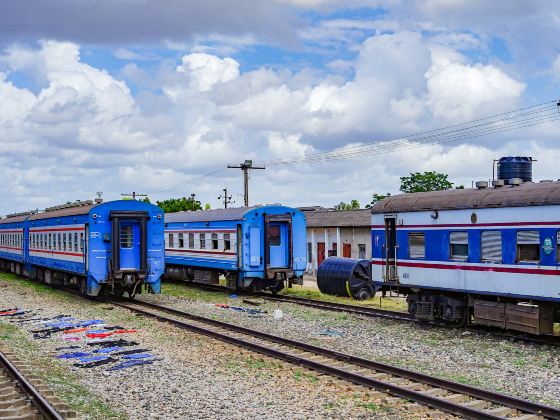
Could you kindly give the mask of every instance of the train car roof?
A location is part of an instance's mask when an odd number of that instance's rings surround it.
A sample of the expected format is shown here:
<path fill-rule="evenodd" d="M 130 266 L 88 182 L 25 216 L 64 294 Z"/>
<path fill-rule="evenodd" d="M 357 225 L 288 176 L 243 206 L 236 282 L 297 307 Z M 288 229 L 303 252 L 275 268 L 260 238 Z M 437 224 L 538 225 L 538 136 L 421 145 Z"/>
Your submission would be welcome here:
<path fill-rule="evenodd" d="M 27 220 L 31 221 L 36 220 L 47 219 L 61 217 L 87 214 L 97 205 L 85 205 L 81 206 L 71 207 L 63 209 L 50 211 L 46 211 L 36 214 L 31 215 Z"/>
<path fill-rule="evenodd" d="M 262 207 L 263 206 L 253 206 L 251 207 L 243 207 L 223 209 L 218 209 L 198 211 L 185 211 L 170 213 L 165 213 L 164 218 L 166 223 L 183 222 L 197 222 L 214 221 L 237 220 L 242 219 L 245 214 L 255 209 Z"/>
<path fill-rule="evenodd" d="M 439 191 L 402 194 L 385 198 L 374 204 L 371 210 L 371 214 L 427 211 L 465 209 L 484 208 L 560 205 L 560 182 L 551 182 L 527 183 L 516 186 L 505 186 L 497 188 L 471 189 L 454 189 Z"/>
<path fill-rule="evenodd" d="M 25 221 L 29 216 L 30 215 L 24 215 L 20 216 L 8 217 L 1 219 L 0 220 L 0 224 L 5 224 L 21 222 Z"/>

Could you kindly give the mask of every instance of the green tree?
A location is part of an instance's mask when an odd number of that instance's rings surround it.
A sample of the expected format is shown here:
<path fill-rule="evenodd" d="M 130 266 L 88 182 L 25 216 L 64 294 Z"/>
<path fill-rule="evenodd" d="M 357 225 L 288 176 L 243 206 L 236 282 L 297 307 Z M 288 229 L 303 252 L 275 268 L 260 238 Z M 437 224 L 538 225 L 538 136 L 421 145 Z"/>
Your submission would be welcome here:
<path fill-rule="evenodd" d="M 391 194 L 387 192 L 385 195 L 381 194 L 373 193 L 371 202 L 364 207 L 366 208 L 371 208 L 375 203 L 388 197 L 392 195 Z"/>
<path fill-rule="evenodd" d="M 146 203 L 151 204 L 151 202 L 149 198 L 150 197 L 146 197 L 141 200 L 139 201 Z"/>
<path fill-rule="evenodd" d="M 209 210 L 211 209 L 211 205 L 208 203 L 206 203 L 204 207 L 204 210 Z"/>
<path fill-rule="evenodd" d="M 429 172 L 420 173 L 418 172 L 409 174 L 411 176 L 401 177 L 401 182 L 400 191 L 407 193 L 433 191 L 444 190 L 453 188 L 453 184 L 448 179 L 448 175 L 435 172 L 434 170 Z"/>
<path fill-rule="evenodd" d="M 358 200 L 353 199 L 350 203 L 341 202 L 338 204 L 334 206 L 334 210 L 338 211 L 359 209 L 360 205 L 358 201 Z"/>
<path fill-rule="evenodd" d="M 165 200 L 161 201 L 157 201 L 156 204 L 163 209 L 165 213 L 171 213 L 180 211 L 197 210 L 202 210 L 201 202 L 190 197 L 183 197 L 179 198 L 172 198 Z"/>

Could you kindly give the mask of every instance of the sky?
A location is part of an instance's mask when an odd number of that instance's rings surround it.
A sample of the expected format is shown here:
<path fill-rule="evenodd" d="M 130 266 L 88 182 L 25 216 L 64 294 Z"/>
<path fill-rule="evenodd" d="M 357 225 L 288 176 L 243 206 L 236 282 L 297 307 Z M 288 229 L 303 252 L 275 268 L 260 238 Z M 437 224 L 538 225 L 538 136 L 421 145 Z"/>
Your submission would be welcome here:
<path fill-rule="evenodd" d="M 436 171 L 447 174 L 452 182 L 470 187 L 473 181 L 491 179 L 493 159 L 514 154 L 534 157 L 534 179 L 558 179 L 560 111 L 556 105 L 560 91 L 560 3 L 543 0 L 484 1 L 480 0 L 211 0 L 111 0 L 100 2 L 81 0 L 24 0 L 2 2 L 0 21 L 0 170 L 1 214 L 94 198 L 99 190 L 107 201 L 133 191 L 147 194 L 152 201 L 195 194 L 197 199 L 215 208 L 221 205 L 218 198 L 226 187 L 235 207 L 243 204 L 242 171 L 225 167 L 250 159 L 267 167 L 250 173 L 250 204 L 280 203 L 292 206 L 322 205 L 328 207 L 355 199 L 365 206 L 373 193 L 398 193 L 400 178 L 413 172 Z M 421 142 L 411 135 L 461 124 L 490 116 L 535 106 L 548 102 L 546 118 L 477 136 L 457 136 L 444 142 Z M 352 155 L 351 159 L 308 159 L 333 150 L 338 157 Z"/>

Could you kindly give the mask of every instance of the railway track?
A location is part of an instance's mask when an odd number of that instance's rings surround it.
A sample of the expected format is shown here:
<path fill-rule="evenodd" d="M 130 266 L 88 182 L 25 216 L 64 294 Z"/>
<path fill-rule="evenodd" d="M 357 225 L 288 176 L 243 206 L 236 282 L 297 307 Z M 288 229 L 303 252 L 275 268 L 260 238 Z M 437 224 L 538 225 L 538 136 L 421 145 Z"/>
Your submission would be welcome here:
<path fill-rule="evenodd" d="M 110 303 L 130 310 L 138 314 L 156 319 L 196 333 L 202 334 L 255 352 L 294 364 L 359 385 L 427 406 L 434 410 L 442 411 L 458 416 L 471 419 L 494 419 L 515 418 L 524 420 L 546 418 L 560 418 L 560 409 L 554 408 L 470 386 L 433 377 L 405 369 L 384 364 L 304 343 L 256 331 L 146 302 L 136 301 L 111 300 Z"/>
<path fill-rule="evenodd" d="M 249 294 L 248 295 L 260 297 L 269 301 L 291 303 L 312 308 L 337 312 L 342 312 L 369 317 L 382 318 L 405 322 L 409 322 L 443 328 L 455 328 L 457 327 L 436 323 L 432 323 L 412 318 L 408 313 L 374 308 L 363 306 L 324 301 L 280 294 L 274 295 L 264 292 Z M 518 332 L 505 331 L 495 328 L 476 325 L 464 327 L 464 329 L 477 334 L 487 334 L 512 341 L 518 341 L 533 344 L 542 344 L 560 347 L 560 336 L 556 335 L 535 335 Z M 195 287 L 220 292 L 232 292 L 223 286 L 186 283 Z"/>
<path fill-rule="evenodd" d="M 68 409 L 66 405 L 60 402 L 51 391 L 46 388 L 28 369 L 5 348 L 0 347 L 0 419 L 34 420 L 39 419 L 58 420 L 76 418 L 76 413 Z"/>

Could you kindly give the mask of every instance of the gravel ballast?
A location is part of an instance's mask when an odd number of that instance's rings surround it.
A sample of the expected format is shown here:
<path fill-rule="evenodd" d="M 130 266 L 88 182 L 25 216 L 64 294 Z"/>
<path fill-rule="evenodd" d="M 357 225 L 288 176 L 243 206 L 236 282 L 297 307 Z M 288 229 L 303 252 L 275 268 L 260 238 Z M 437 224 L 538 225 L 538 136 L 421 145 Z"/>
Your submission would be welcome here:
<path fill-rule="evenodd" d="M 514 342 L 488 334 L 475 333 L 463 330 L 413 324 L 378 318 L 368 318 L 310 308 L 288 303 L 273 303 L 265 300 L 257 307 L 243 303 L 243 297 L 231 299 L 228 294 L 197 290 L 190 286 L 172 285 L 174 294 L 180 294 L 180 287 L 184 289 L 185 296 L 153 295 L 142 295 L 140 299 L 243 326 L 264 332 L 321 346 L 373 360 L 413 369 L 428 374 L 480 387 L 560 408 L 560 348 L 552 346 Z M 260 317 L 237 310 L 216 307 L 215 303 L 268 311 Z M 273 319 L 273 310 L 278 307 L 282 310 L 284 316 L 280 320 Z"/>
<path fill-rule="evenodd" d="M 150 418 L 154 419 L 191 418 L 203 419 L 208 418 L 310 419 L 329 418 L 423 418 L 422 412 L 413 412 L 408 403 L 356 387 L 329 377 L 323 377 L 311 372 L 245 351 L 233 346 L 195 334 L 149 319 L 135 316 L 126 310 L 106 304 L 87 301 L 82 298 L 1 274 L 7 281 L 0 281 L 0 308 L 21 308 L 35 311 L 42 317 L 52 317 L 64 313 L 80 319 L 102 319 L 111 324 L 139 330 L 132 336 L 123 337 L 137 342 L 160 359 L 151 365 L 139 366 L 117 371 L 107 371 L 107 365 L 87 369 L 74 367 L 71 361 L 56 359 L 57 348 L 69 345 L 84 346 L 82 342 L 69 343 L 62 340 L 62 332 L 47 339 L 33 340 L 30 330 L 37 329 L 35 325 L 14 323 L 15 318 L 0 317 L 0 332 L 18 327 L 31 342 L 29 346 L 16 345 L 3 335 L 3 342 L 32 363 L 37 359 L 37 370 L 47 376 L 51 369 L 65 369 L 87 391 L 87 395 L 60 395 L 78 412 L 85 398 L 97 398 L 112 408 L 111 412 L 106 411 L 81 413 L 84 418 Z M 198 311 L 241 321 L 266 324 L 265 319 L 245 319 L 239 314 L 232 318 L 229 310 L 216 309 L 204 303 L 192 303 L 179 299 L 152 296 L 149 300 L 198 307 Z M 287 316 L 274 326 L 287 325 L 291 316 Z M 267 321 L 274 322 L 270 316 Z"/>

